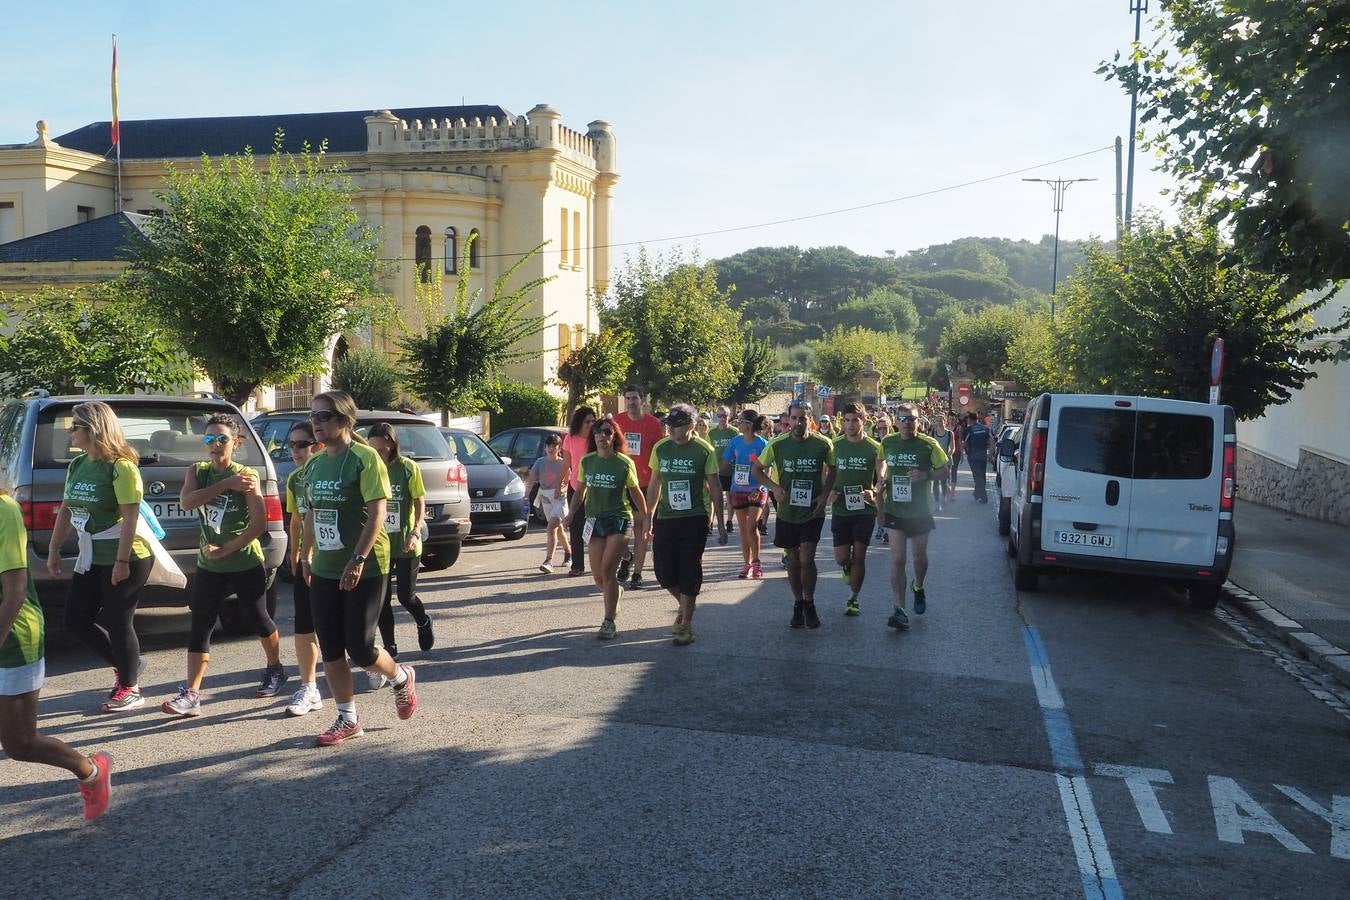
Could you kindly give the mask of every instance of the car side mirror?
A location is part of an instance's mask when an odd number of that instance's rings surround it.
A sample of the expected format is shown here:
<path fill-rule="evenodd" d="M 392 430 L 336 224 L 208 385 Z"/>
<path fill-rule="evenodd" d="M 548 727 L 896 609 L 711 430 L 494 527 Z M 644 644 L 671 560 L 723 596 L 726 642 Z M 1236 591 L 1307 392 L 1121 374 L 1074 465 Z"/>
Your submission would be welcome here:
<path fill-rule="evenodd" d="M 503 464 L 510 466 L 513 464 L 512 458 L 508 456 L 501 456 L 500 458 Z"/>
<path fill-rule="evenodd" d="M 1020 455 L 1019 451 L 1014 451 L 1012 455 L 1012 461 L 1014 466 L 1018 465 Z"/>

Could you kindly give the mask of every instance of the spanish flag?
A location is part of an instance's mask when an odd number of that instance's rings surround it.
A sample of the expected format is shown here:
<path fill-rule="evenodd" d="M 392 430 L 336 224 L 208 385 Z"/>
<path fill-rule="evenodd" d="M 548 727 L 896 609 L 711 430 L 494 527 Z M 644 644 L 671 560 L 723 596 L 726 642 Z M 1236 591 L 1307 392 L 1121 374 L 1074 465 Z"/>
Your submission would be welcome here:
<path fill-rule="evenodd" d="M 120 126 L 118 108 L 117 50 L 117 44 L 116 35 L 112 36 L 112 41 L 111 99 L 112 103 L 111 141 L 114 146 L 120 145 Z"/>

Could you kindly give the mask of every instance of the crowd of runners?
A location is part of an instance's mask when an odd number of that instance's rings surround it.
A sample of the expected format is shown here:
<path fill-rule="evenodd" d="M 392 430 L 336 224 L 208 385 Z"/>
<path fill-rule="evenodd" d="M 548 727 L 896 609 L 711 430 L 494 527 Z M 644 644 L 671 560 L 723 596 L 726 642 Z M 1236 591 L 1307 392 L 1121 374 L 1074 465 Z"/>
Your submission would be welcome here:
<path fill-rule="evenodd" d="M 911 616 L 927 613 L 928 544 L 937 513 L 953 500 L 958 463 L 964 455 L 970 467 L 977 501 L 982 503 L 991 429 L 972 414 L 959 421 L 911 402 L 880 409 L 849 401 L 834 415 L 816 415 L 810 403 L 796 400 L 776 419 L 749 408 L 703 412 L 679 402 L 660 415 L 650 411 L 642 389 L 631 385 L 622 392 L 624 410 L 606 417 L 585 406 L 572 413 L 565 436 L 551 437 L 529 476 L 548 521 L 543 573 L 551 575 L 558 552 L 571 577 L 590 573 L 602 600 L 600 640 L 616 637 L 624 593 L 646 587 L 646 569 L 676 605 L 671 641 L 679 647 L 693 642 L 696 605 L 704 583 L 703 553 L 713 532 L 723 546 L 736 534 L 741 557 L 739 579 L 764 578 L 763 545 L 773 517 L 773 545 L 781 551 L 792 601 L 790 628 L 819 629 L 817 548 L 828 516 L 835 561 L 847 590 L 842 614 L 859 616 L 870 543 L 889 544 L 890 629 L 909 630 Z M 285 711 L 302 717 L 325 705 L 316 680 L 320 660 L 338 714 L 315 742 L 330 747 L 364 734 L 356 707 L 353 665 L 364 670 L 371 691 L 389 685 L 397 718 L 410 719 L 417 709 L 416 671 L 396 658 L 392 597 L 412 615 L 421 651 L 434 647 L 432 622 L 415 591 L 426 495 L 417 466 L 401 455 L 396 427 L 378 423 L 363 437 L 355 433 L 357 407 L 345 392 L 329 391 L 313 398 L 309 419 L 292 429 L 286 442 L 296 466 L 285 486 L 289 566 L 294 575 L 294 647 L 299 685 Z M 113 669 L 113 687 L 99 709 L 116 714 L 145 706 L 139 681 L 144 666 L 133 622 L 140 591 L 157 577 L 162 550 L 144 511 L 138 460 L 110 407 L 95 401 L 76 405 L 68 438 L 81 453 L 71 464 L 46 559 L 51 576 L 62 576 L 60 548 L 72 531 L 80 544 L 65 607 L 65 626 Z M 232 459 L 246 425 L 231 415 L 217 415 L 205 425 L 202 461 L 188 469 L 179 501 L 199 517 L 199 544 L 184 681 L 159 707 L 167 716 L 199 716 L 212 635 L 225 598 L 233 593 L 256 630 L 264 659 L 257 697 L 276 697 L 287 680 L 278 628 L 267 611 L 267 576 L 258 539 L 266 524 L 256 472 Z M 109 802 L 111 759 L 104 751 L 86 755 L 37 730 L 37 702 L 45 674 L 43 617 L 27 562 L 27 534 L 18 503 L 0 491 L 0 742 L 10 758 L 66 768 L 77 778 L 88 820 L 100 816 Z"/>

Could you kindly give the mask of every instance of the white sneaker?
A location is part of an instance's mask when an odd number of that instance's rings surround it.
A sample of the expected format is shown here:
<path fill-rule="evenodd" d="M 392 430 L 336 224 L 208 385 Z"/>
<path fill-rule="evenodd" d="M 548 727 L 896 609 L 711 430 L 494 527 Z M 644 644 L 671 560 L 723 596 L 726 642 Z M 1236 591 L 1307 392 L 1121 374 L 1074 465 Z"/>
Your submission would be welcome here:
<path fill-rule="evenodd" d="M 366 671 L 367 683 L 367 687 L 369 691 L 376 691 L 384 687 L 387 683 L 388 679 L 377 671 Z"/>
<path fill-rule="evenodd" d="M 291 716 L 303 716 L 310 712 L 321 709 L 323 704 L 321 695 L 316 687 L 309 687 L 303 686 L 294 693 L 289 704 L 286 709 L 287 714 Z"/>
<path fill-rule="evenodd" d="M 552 574 L 554 570 L 551 560 L 547 560 L 538 567 L 541 572 L 545 574 Z"/>

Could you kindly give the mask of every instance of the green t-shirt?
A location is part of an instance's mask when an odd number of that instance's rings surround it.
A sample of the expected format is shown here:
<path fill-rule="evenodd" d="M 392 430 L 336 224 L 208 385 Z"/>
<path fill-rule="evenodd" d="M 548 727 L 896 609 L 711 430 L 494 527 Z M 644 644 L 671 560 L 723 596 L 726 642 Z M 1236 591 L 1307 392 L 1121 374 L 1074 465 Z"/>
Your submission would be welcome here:
<path fill-rule="evenodd" d="M 949 458 L 933 438 L 924 434 L 916 434 L 914 438 L 905 441 L 899 434 L 891 434 L 880 443 L 887 468 L 886 482 L 884 486 L 885 512 L 897 518 L 920 518 L 931 514 L 931 489 L 927 480 L 912 484 L 908 471 L 914 468 L 928 473 L 946 465 Z"/>
<path fill-rule="evenodd" d="M 310 463 L 324 451 L 315 453 L 303 464 L 294 468 L 287 478 L 285 502 L 285 510 L 288 515 L 297 514 L 303 519 L 308 510 L 308 499 L 306 487 L 306 475 Z"/>
<path fill-rule="evenodd" d="M 710 430 L 708 436 L 708 441 L 715 450 L 716 459 L 720 461 L 730 441 L 740 434 L 738 428 L 726 427 L 727 428 L 717 427 Z"/>
<path fill-rule="evenodd" d="M 415 462 L 401 455 L 388 469 L 391 489 L 391 498 L 386 505 L 385 531 L 391 544 L 391 557 L 396 558 L 407 558 L 415 555 L 403 551 L 406 542 L 411 533 L 413 501 L 426 495 L 421 471 Z"/>
<path fill-rule="evenodd" d="M 353 441 L 346 450 L 332 457 L 326 451 L 315 454 L 306 468 L 306 487 L 314 533 L 312 571 L 322 577 L 338 580 L 352 557 L 367 520 L 367 503 L 377 499 L 389 499 L 392 493 L 387 467 L 373 448 Z M 381 527 L 362 571 L 362 580 L 383 575 L 389 571 L 390 545 L 385 531 Z"/>
<path fill-rule="evenodd" d="M 143 486 L 139 470 L 135 463 L 122 459 L 112 462 L 96 460 L 82 454 L 73 459 L 68 468 L 63 497 L 64 505 L 70 512 L 72 527 L 94 536 L 122 522 L 121 505 L 139 504 L 143 498 Z M 93 565 L 113 565 L 117 559 L 118 537 L 93 540 Z M 142 559 L 151 555 L 150 546 L 137 536 L 132 543 L 131 556 Z"/>
<path fill-rule="evenodd" d="M 27 565 L 27 531 L 24 525 L 22 512 L 17 502 L 7 494 L 0 494 L 0 572 L 27 570 L 27 584 L 25 598 L 9 634 L 0 646 L 0 668 L 18 668 L 37 662 L 45 653 L 44 635 L 44 619 L 32 575 Z"/>
<path fill-rule="evenodd" d="M 829 439 L 815 432 L 808 432 L 804 439 L 799 440 L 790 432 L 773 439 L 761 454 L 759 461 L 765 468 L 773 470 L 774 480 L 788 493 L 787 502 L 780 502 L 777 507 L 777 515 L 781 521 L 800 524 L 813 519 L 813 508 L 823 489 L 825 466 L 834 466 L 836 460 L 834 446 Z"/>
<path fill-rule="evenodd" d="M 585 515 L 589 518 L 616 516 L 633 519 L 633 508 L 627 489 L 639 487 L 635 463 L 626 454 L 616 454 L 607 459 L 602 457 L 597 452 L 588 454 L 581 459 L 578 478 L 580 482 L 586 484 Z"/>
<path fill-rule="evenodd" d="M 877 510 L 875 500 L 864 500 L 863 491 L 873 489 L 875 485 L 876 463 L 881 451 L 881 445 L 873 439 L 864 435 L 856 444 L 845 437 L 840 437 L 834 441 L 836 464 L 836 479 L 834 489 L 841 496 L 832 506 L 833 516 L 838 517 L 864 515 L 875 516 Z"/>
<path fill-rule="evenodd" d="M 198 567 L 207 571 L 220 573 L 241 572 L 263 565 L 263 557 L 260 544 L 256 538 L 238 551 L 223 559 L 211 560 L 205 556 L 206 545 L 221 546 L 245 532 L 249 526 L 249 514 L 247 496 L 237 491 L 227 490 L 197 509 L 200 525 Z M 232 462 L 224 471 L 216 472 L 210 462 L 200 462 L 194 467 L 198 488 L 205 488 L 251 469 L 237 462 Z"/>
<path fill-rule="evenodd" d="M 682 445 L 669 438 L 664 438 L 655 444 L 650 457 L 649 466 L 654 474 L 659 473 L 661 480 L 661 490 L 655 515 L 658 519 L 693 517 L 708 518 L 710 499 L 707 495 L 706 476 L 719 474 L 718 458 L 712 444 L 696 436 L 691 436 L 687 443 Z"/>

